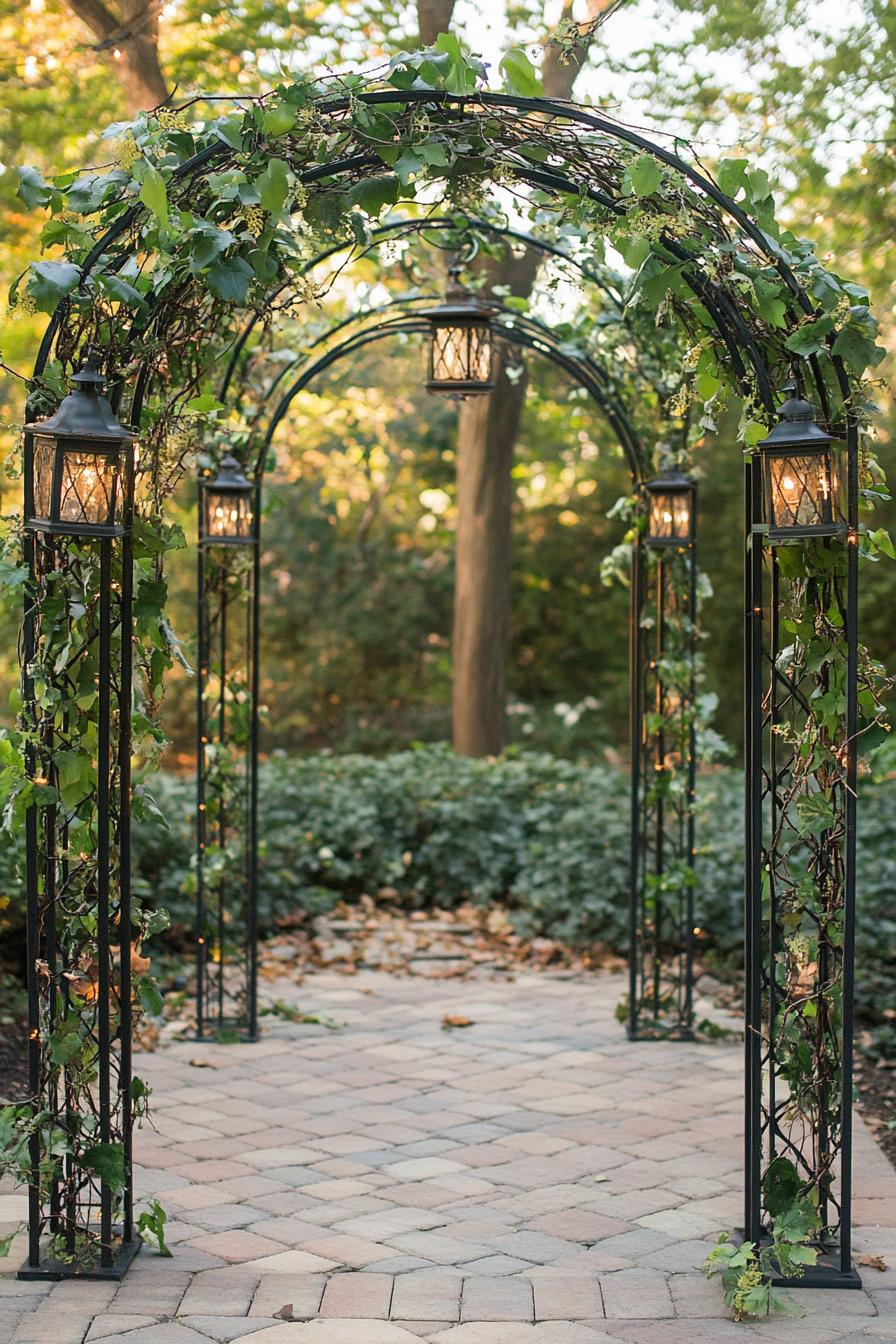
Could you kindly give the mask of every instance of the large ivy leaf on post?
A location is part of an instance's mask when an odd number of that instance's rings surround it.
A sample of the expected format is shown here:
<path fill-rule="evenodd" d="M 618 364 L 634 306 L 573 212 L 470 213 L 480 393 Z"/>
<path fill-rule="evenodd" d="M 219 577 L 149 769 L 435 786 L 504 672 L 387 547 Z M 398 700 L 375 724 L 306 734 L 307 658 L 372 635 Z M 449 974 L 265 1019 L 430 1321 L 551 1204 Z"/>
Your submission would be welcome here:
<path fill-rule="evenodd" d="M 94 1172 L 113 1191 L 117 1193 L 123 1190 L 125 1185 L 125 1172 L 123 1148 L 120 1144 L 108 1143 L 99 1143 L 86 1150 L 82 1155 L 81 1162 L 85 1168 Z"/>
<path fill-rule="evenodd" d="M 151 210 L 161 230 L 167 230 L 169 219 L 167 189 L 163 176 L 154 166 L 148 165 L 144 174 L 139 194 L 139 200 Z"/>

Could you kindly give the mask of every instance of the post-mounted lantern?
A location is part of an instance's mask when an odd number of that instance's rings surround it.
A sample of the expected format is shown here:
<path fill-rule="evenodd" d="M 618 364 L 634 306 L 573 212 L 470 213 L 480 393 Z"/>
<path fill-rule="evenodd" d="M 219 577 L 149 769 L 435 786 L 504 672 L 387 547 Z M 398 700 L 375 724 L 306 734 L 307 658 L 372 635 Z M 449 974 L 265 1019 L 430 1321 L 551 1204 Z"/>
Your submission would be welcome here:
<path fill-rule="evenodd" d="M 644 484 L 643 488 L 647 499 L 648 509 L 647 527 L 644 540 L 648 547 L 687 547 L 693 543 L 695 534 L 696 496 L 696 483 L 676 469 L 668 469 Z"/>
<path fill-rule="evenodd" d="M 460 282 L 460 267 L 454 265 L 450 272 L 451 280 L 442 304 L 424 313 L 431 326 L 427 390 L 460 400 L 490 392 L 493 388 L 493 346 L 491 321 L 493 310 Z"/>
<path fill-rule="evenodd" d="M 246 476 L 239 461 L 232 454 L 226 454 L 221 460 L 217 474 L 213 477 L 200 477 L 200 508 L 201 514 L 200 539 L 203 544 L 248 545 L 254 543 L 254 514 L 255 486 Z"/>
<path fill-rule="evenodd" d="M 845 531 L 846 527 L 840 504 L 840 483 L 835 440 L 816 423 L 812 404 L 799 397 L 795 386 L 789 383 L 784 390 L 788 395 L 778 412 L 779 421 L 769 435 L 758 444 L 761 455 L 765 509 L 769 539 L 778 540 L 816 536 L 833 536 Z"/>
<path fill-rule="evenodd" d="M 35 531 L 96 538 L 121 536 L 125 531 L 124 514 L 133 472 L 135 435 L 118 421 L 105 395 L 105 378 L 98 370 L 96 357 L 92 352 L 81 371 L 72 378 L 73 388 L 50 419 L 27 424 L 24 429 L 32 435 L 26 526 Z"/>

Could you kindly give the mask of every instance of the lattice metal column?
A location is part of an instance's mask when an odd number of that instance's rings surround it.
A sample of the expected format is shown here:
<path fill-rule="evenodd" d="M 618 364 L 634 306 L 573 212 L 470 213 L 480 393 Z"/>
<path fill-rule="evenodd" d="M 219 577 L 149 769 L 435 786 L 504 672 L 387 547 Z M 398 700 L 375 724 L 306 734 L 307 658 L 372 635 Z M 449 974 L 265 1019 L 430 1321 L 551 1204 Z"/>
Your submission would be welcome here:
<path fill-rule="evenodd" d="M 246 482 L 248 490 L 237 505 L 234 491 L 222 507 L 221 476 L 200 482 L 200 535 L 198 553 L 197 804 L 196 909 L 196 1020 L 198 1038 L 235 1032 L 255 1040 L 257 1033 L 257 854 L 258 594 L 259 527 L 256 486 Z M 217 511 L 223 507 L 228 514 L 223 523 Z"/>
<path fill-rule="evenodd" d="M 818 509 L 808 518 L 805 500 L 787 516 L 788 493 L 796 498 L 796 475 L 787 469 L 766 473 L 766 490 L 778 492 L 764 507 L 760 459 L 747 467 L 748 530 L 746 575 L 747 723 L 746 1059 L 745 1236 L 763 1245 L 778 1221 L 794 1216 L 808 1228 L 819 1259 L 800 1276 L 781 1275 L 777 1283 L 856 1288 L 860 1281 L 851 1264 L 852 1071 L 857 687 L 857 443 L 851 430 L 848 445 L 850 495 L 846 520 L 831 506 L 829 485 L 818 472 Z M 792 422 L 807 420 L 786 410 L 808 404 L 791 399 L 781 410 L 788 437 L 794 441 Z M 781 468 L 780 436 L 771 436 L 775 466 Z M 815 426 L 821 458 L 831 450 Z"/>
<path fill-rule="evenodd" d="M 695 844 L 697 575 L 694 494 L 690 481 L 687 515 L 661 498 L 659 528 L 649 522 L 645 541 L 636 543 L 632 576 L 631 734 L 632 738 L 629 997 L 627 1029 L 631 1039 L 650 1038 L 691 1039 L 693 1034 L 694 871 Z"/>
<path fill-rule="evenodd" d="M 94 364 L 90 361 L 54 418 L 28 426 L 25 438 L 25 555 L 28 571 L 22 639 L 22 719 L 28 807 L 25 814 L 29 1079 L 31 1100 L 28 1258 L 19 1278 L 120 1278 L 140 1244 L 134 1236 L 131 1143 L 133 1112 L 131 1060 L 133 942 L 130 873 L 130 759 L 131 753 L 133 436 L 115 421 Z"/>

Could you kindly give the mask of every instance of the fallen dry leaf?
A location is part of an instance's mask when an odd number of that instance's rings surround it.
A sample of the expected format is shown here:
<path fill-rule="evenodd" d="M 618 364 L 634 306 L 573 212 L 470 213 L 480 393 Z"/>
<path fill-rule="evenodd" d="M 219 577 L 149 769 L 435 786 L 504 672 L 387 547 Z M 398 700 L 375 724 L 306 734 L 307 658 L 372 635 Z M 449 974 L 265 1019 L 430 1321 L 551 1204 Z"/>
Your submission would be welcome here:
<path fill-rule="evenodd" d="M 273 1314 L 275 1319 L 281 1319 L 289 1321 L 293 1320 L 293 1304 L 291 1303 L 285 1305 Z"/>
<path fill-rule="evenodd" d="M 188 1060 L 189 1066 L 200 1068 L 210 1068 L 215 1069 L 219 1066 L 214 1062 L 209 1060 L 198 1058 Z"/>
<path fill-rule="evenodd" d="M 881 1272 L 886 1272 L 888 1267 L 882 1255 L 866 1254 L 857 1257 L 857 1264 L 863 1267 L 875 1269 Z"/>
<path fill-rule="evenodd" d="M 457 1028 L 465 1028 L 474 1025 L 473 1020 L 465 1016 L 457 1014 L 447 1014 L 443 1017 L 442 1024 L 442 1030 L 449 1030 Z"/>

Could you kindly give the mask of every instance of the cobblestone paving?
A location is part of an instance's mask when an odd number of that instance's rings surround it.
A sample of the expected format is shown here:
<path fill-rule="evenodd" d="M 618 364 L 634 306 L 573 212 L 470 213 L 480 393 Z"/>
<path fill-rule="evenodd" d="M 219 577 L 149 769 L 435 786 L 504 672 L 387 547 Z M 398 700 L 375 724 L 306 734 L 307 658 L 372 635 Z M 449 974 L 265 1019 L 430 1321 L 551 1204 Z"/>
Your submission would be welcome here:
<path fill-rule="evenodd" d="M 896 1269 L 864 1269 L 864 1292 L 800 1290 L 793 1295 L 804 1315 L 739 1327 L 727 1319 L 718 1286 L 704 1281 L 698 1268 L 718 1230 L 738 1223 L 741 1182 L 741 1046 L 627 1043 L 612 1013 L 624 986 L 620 977 L 521 973 L 516 980 L 437 981 L 363 972 L 351 978 L 322 971 L 299 988 L 287 981 L 264 986 L 267 994 L 334 1017 L 339 1030 L 275 1021 L 256 1045 L 175 1044 L 139 1058 L 138 1069 L 154 1089 L 156 1128 L 139 1131 L 138 1192 L 164 1201 L 175 1258 L 164 1260 L 144 1248 L 121 1285 L 69 1282 L 51 1286 L 0 1278 L 0 1340 L 16 1344 L 182 1344 L 249 1339 L 256 1344 L 546 1344 L 718 1344 L 747 1338 L 809 1344 L 896 1340 Z M 858 1252 L 879 1255 L 896 1267 L 896 1174 L 860 1124 L 856 1138 Z M 0 1219 L 14 1222 L 24 1207 L 20 1195 L 0 1194 Z M 474 1025 L 449 1031 L 440 1026 L 446 1013 L 467 1015 Z M 8 1264 L 22 1259 L 20 1238 Z"/>

